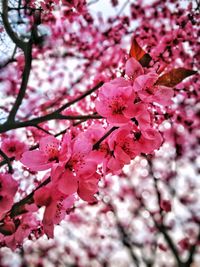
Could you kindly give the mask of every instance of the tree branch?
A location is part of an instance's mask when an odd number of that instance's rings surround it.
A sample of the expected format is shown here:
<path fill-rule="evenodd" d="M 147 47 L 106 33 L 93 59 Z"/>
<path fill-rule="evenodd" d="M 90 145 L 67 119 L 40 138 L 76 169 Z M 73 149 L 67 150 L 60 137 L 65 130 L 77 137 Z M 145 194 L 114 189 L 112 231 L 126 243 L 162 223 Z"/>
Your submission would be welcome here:
<path fill-rule="evenodd" d="M 50 177 L 47 178 L 47 179 L 42 182 L 39 186 L 28 195 L 24 198 L 18 202 L 14 204 L 10 210 L 5 216 L 9 215 L 12 219 L 13 218 L 17 216 L 27 212 L 27 211 L 24 206 L 27 204 L 32 204 L 34 201 L 33 197 L 35 192 L 36 191 L 40 188 L 46 185 L 50 182 Z M 0 221 L 0 233 L 1 231 L 1 223 L 5 220 L 3 219 L 1 220 Z"/>
<path fill-rule="evenodd" d="M 55 112 L 59 113 L 63 111 L 63 110 L 76 103 L 83 99 L 87 96 L 91 94 L 101 87 L 104 83 L 105 82 L 100 81 L 98 84 L 91 89 L 90 89 L 78 97 L 71 101 L 65 104 L 61 107 L 55 111 Z"/>
<path fill-rule="evenodd" d="M 0 154 L 4 159 L 6 164 L 8 165 L 9 173 L 13 173 L 13 168 L 12 167 L 10 158 L 0 149 Z"/>
<path fill-rule="evenodd" d="M 115 126 L 113 127 L 105 134 L 100 138 L 101 139 L 97 141 L 93 146 L 93 150 L 98 150 L 100 145 L 111 133 L 117 129 L 119 128 Z"/>
<path fill-rule="evenodd" d="M 15 46 L 12 54 L 11 58 L 9 59 L 5 62 L 0 65 L 0 70 L 6 67 L 8 64 L 16 61 L 14 58 L 15 55 L 17 50 L 17 46 Z"/>
<path fill-rule="evenodd" d="M 153 179 L 154 183 L 155 190 L 156 192 L 158 205 L 161 218 L 162 219 L 160 223 L 157 223 L 157 222 L 153 215 L 150 213 L 156 227 L 159 231 L 164 237 L 176 260 L 178 265 L 177 266 L 181 267 L 183 266 L 183 262 L 181 260 L 177 249 L 172 239 L 168 233 L 166 228 L 164 224 L 163 223 L 163 212 L 160 205 L 161 201 L 161 196 L 160 192 L 158 188 L 157 180 L 155 177 L 153 170 L 152 162 L 150 158 L 148 157 L 146 157 L 149 165 L 149 172 Z"/>
<path fill-rule="evenodd" d="M 121 224 L 119 220 L 116 212 L 114 207 L 110 202 L 109 204 L 105 203 L 109 206 L 113 213 L 115 217 L 117 229 L 121 239 L 121 241 L 126 248 L 127 248 L 130 255 L 132 259 L 132 260 L 136 267 L 138 267 L 140 266 L 138 257 L 136 255 L 133 250 L 132 243 L 122 224 Z"/>
<path fill-rule="evenodd" d="M 13 30 L 9 22 L 8 17 L 8 1 L 6 0 L 2 0 L 2 10 L 3 10 L 2 14 L 1 14 L 4 26 L 6 31 L 8 35 L 11 39 L 17 46 L 23 50 L 24 50 L 26 46 L 26 42 L 23 42 L 17 35 Z"/>
<path fill-rule="evenodd" d="M 182 267 L 183 265 L 183 263 L 180 258 L 179 255 L 178 251 L 173 241 L 167 231 L 164 225 L 162 224 L 158 224 L 156 221 L 153 216 L 152 217 L 154 221 L 154 223 L 156 227 L 160 232 L 161 233 L 162 233 L 166 241 L 174 256 L 177 262 L 177 267 Z"/>
<path fill-rule="evenodd" d="M 24 50 L 25 62 L 23 73 L 22 76 L 22 81 L 19 93 L 13 106 L 9 114 L 7 121 L 7 123 L 12 122 L 15 120 L 15 117 L 18 110 L 20 106 L 25 95 L 26 90 L 30 73 L 31 69 L 32 55 L 32 41 L 31 39 Z"/>
<path fill-rule="evenodd" d="M 196 242 L 190 247 L 189 254 L 187 261 L 186 260 L 185 265 L 184 267 L 190 267 L 193 262 L 194 254 L 195 256 L 196 250 L 198 245 L 197 244 L 200 240 L 200 223 L 199 226 L 199 230 L 196 240 Z"/>
<path fill-rule="evenodd" d="M 65 104 L 61 107 L 53 112 L 41 117 L 35 118 L 28 121 L 22 122 L 16 122 L 12 120 L 7 120 L 4 124 L 0 125 L 0 133 L 2 133 L 8 131 L 12 129 L 20 128 L 30 126 L 34 126 L 40 123 L 51 120 L 58 119 L 66 119 L 71 120 L 87 118 L 88 115 L 76 116 L 65 116 L 64 118 L 64 115 L 60 114 L 60 112 L 67 108 L 83 99 L 98 89 L 103 85 L 103 82 L 101 81 L 95 86 L 91 89 L 90 89 L 78 97 L 71 101 Z M 95 114 L 93 118 L 100 118 L 100 116 L 96 115 Z M 17 107 L 17 102 L 16 105 Z"/>
<path fill-rule="evenodd" d="M 73 115 L 75 116 L 67 115 L 63 115 L 56 112 L 53 112 L 44 116 L 32 119 L 28 121 L 20 122 L 17 121 L 13 122 L 7 122 L 4 124 L 0 126 L 0 133 L 6 132 L 10 130 L 15 129 L 31 126 L 36 126 L 41 123 L 44 122 L 52 120 L 80 120 L 85 119 L 83 120 L 94 119 L 99 119 L 103 118 L 99 115 L 90 114 L 88 115 Z"/>

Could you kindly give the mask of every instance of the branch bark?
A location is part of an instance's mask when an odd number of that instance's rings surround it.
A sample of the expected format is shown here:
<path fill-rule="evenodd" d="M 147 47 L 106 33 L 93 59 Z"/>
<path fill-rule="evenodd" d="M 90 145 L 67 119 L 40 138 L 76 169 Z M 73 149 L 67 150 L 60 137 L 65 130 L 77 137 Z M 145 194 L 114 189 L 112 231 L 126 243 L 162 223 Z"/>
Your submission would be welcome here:
<path fill-rule="evenodd" d="M 9 173 L 13 173 L 13 170 L 10 158 L 0 149 L 0 154 L 4 159 L 5 163 L 8 165 Z"/>
<path fill-rule="evenodd" d="M 13 122 L 15 119 L 16 114 L 24 98 L 26 90 L 28 83 L 30 73 L 31 69 L 32 55 L 32 40 L 30 40 L 28 44 L 26 44 L 25 48 L 22 50 L 24 51 L 25 63 L 23 72 L 22 76 L 22 80 L 19 93 L 13 106 L 9 114 L 7 121 L 7 123 Z"/>
<path fill-rule="evenodd" d="M 30 126 L 35 126 L 39 124 L 39 123 L 46 122 L 46 121 L 60 119 L 73 120 L 92 119 L 92 118 L 99 119 L 102 117 L 98 115 L 92 115 L 94 114 L 88 115 L 66 116 L 62 115 L 60 112 L 83 99 L 98 89 L 103 85 L 103 82 L 99 82 L 98 84 L 81 95 L 73 100 L 63 105 L 63 106 L 56 110 L 51 113 L 47 114 L 47 115 L 32 119 L 28 121 L 21 122 L 10 120 L 8 119 L 4 124 L 0 125 L 0 133 L 3 133 L 13 129 L 25 127 Z"/>
<path fill-rule="evenodd" d="M 8 1 L 6 0 L 2 0 L 2 18 L 5 29 L 8 35 L 11 39 L 17 46 L 23 50 L 26 48 L 26 42 L 22 41 L 19 37 L 13 30 L 9 22 L 8 15 L 9 8 L 8 7 Z"/>

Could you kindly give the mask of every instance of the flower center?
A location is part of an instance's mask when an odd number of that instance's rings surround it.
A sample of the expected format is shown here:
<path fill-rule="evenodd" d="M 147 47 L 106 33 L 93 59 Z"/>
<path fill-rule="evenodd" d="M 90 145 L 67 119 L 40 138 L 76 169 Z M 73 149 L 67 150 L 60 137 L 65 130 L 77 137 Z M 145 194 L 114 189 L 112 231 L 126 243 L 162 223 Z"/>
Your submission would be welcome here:
<path fill-rule="evenodd" d="M 109 106 L 112 110 L 112 114 L 114 115 L 119 114 L 117 115 L 122 114 L 123 114 L 124 109 L 125 111 L 124 101 L 121 101 L 123 100 L 118 98 L 114 100 Z"/>

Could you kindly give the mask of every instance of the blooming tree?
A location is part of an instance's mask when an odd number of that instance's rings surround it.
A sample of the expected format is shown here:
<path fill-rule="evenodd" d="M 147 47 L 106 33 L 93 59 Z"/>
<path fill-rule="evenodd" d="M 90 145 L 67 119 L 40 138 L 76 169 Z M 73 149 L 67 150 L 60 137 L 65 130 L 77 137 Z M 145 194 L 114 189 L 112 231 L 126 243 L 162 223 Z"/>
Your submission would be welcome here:
<path fill-rule="evenodd" d="M 54 266 L 63 266 L 59 261 L 65 254 L 70 255 L 65 264 L 76 266 L 118 266 L 109 260 L 112 253 L 126 247 L 127 266 L 171 266 L 188 267 L 199 260 L 198 255 L 200 237 L 199 182 L 198 178 L 200 161 L 199 154 L 199 83 L 197 72 L 199 67 L 197 39 L 199 32 L 198 26 L 199 6 L 197 2 L 191 2 L 186 5 L 177 1 L 154 1 L 151 5 L 141 2 L 121 1 L 109 1 L 112 8 L 118 12 L 106 18 L 100 13 L 95 13 L 92 8 L 96 6 L 98 1 L 75 0 L 71 1 L 11 1 L 3 0 L 1 16 L 2 20 L 0 31 L 2 41 L 1 82 L 0 154 L 1 158 L 0 185 L 0 246 L 22 251 L 22 266 L 29 264 L 29 257 L 34 251 L 33 245 L 25 245 L 27 239 L 31 240 L 40 239 L 44 236 L 53 239 L 56 225 L 63 223 L 70 233 L 65 235 L 77 240 L 84 255 L 77 253 L 69 241 L 57 261 L 53 262 Z M 76 231 L 82 227 L 89 228 L 82 236 L 77 238 Z M 46 239 L 45 253 L 56 248 L 56 242 L 49 247 Z M 37 267 L 45 265 L 39 257 Z M 106 234 L 103 225 L 110 229 Z"/>

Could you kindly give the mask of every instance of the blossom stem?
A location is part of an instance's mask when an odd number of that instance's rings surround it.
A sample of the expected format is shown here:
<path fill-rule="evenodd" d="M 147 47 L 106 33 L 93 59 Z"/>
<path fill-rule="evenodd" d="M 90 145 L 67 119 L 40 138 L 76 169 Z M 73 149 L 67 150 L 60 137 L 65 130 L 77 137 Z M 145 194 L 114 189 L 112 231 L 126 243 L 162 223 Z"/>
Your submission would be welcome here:
<path fill-rule="evenodd" d="M 119 128 L 115 126 L 113 127 L 105 134 L 93 145 L 93 150 L 95 150 L 99 149 L 100 144 L 114 131 Z"/>
<path fill-rule="evenodd" d="M 35 192 L 36 191 L 40 188 L 48 184 L 51 180 L 51 179 L 49 176 L 47 179 L 42 182 L 39 186 L 28 195 L 20 201 L 14 204 L 11 209 L 9 213 L 11 218 L 13 218 L 17 216 L 26 212 L 27 212 L 24 206 L 26 205 L 24 204 L 32 204 L 34 201 L 33 197 Z"/>

